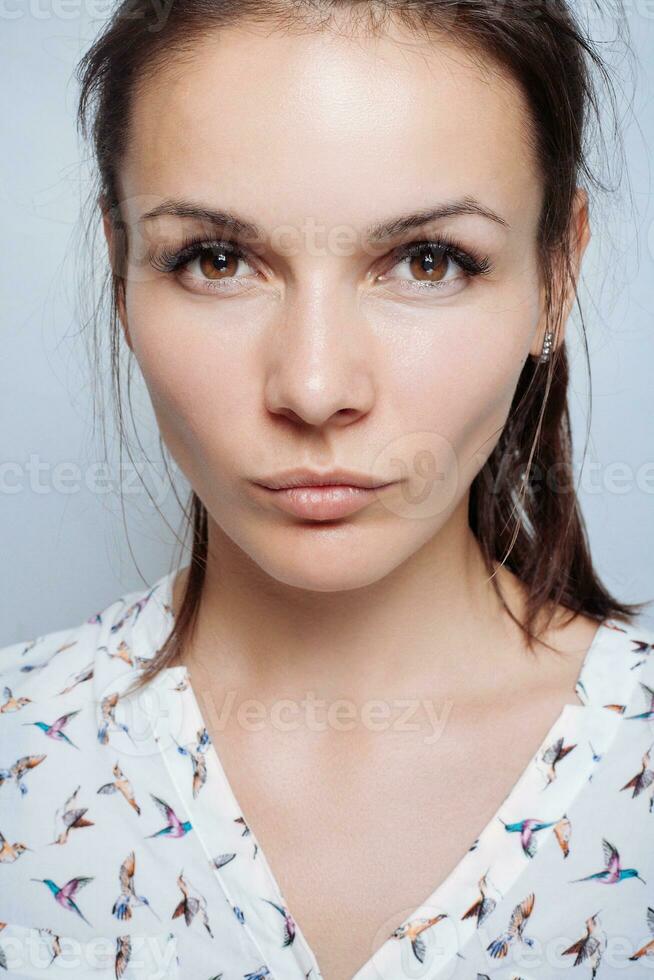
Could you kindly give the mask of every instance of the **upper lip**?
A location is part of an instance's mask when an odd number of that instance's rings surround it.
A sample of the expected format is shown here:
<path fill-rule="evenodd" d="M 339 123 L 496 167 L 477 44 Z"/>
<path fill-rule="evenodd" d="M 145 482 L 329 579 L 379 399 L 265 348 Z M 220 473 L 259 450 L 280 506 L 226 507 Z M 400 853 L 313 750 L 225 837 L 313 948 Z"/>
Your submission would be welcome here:
<path fill-rule="evenodd" d="M 307 469 L 292 469 L 257 482 L 271 489 L 280 489 L 292 487 L 311 486 L 347 485 L 373 489 L 386 485 L 389 481 L 384 481 L 366 474 L 344 469 L 337 469 L 323 472 Z"/>

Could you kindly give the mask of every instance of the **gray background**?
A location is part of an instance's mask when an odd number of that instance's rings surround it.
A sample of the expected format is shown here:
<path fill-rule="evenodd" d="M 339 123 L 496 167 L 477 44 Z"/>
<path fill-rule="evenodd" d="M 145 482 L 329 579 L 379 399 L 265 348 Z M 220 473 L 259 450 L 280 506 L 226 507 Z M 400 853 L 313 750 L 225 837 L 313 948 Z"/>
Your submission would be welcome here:
<path fill-rule="evenodd" d="M 111 447 L 108 492 L 102 492 L 103 443 L 92 425 L 91 377 L 78 299 L 81 277 L 106 262 L 102 239 L 81 258 L 79 210 L 90 189 L 89 150 L 78 141 L 75 126 L 77 88 L 73 66 L 99 30 L 112 5 L 94 0 L 0 0 L 0 90 L 3 94 L 0 167 L 3 222 L 0 271 L 1 338 L 0 351 L 0 535 L 0 646 L 75 624 L 129 590 L 146 586 L 171 568 L 180 521 L 174 496 L 166 486 L 153 416 L 143 384 L 137 385 L 134 406 L 143 450 L 134 456 L 168 522 L 162 521 L 139 484 L 128 458 L 119 459 L 109 400 L 106 404 Z M 607 209 L 605 204 L 593 214 L 594 237 L 586 256 L 581 293 L 590 350 L 592 393 L 590 440 L 583 470 L 580 465 L 586 435 L 588 383 L 577 312 L 567 326 L 573 373 L 570 398 L 581 503 L 597 568 L 607 586 L 623 601 L 654 599 L 653 329 L 654 217 L 649 160 L 654 142 L 654 109 L 647 90 L 654 91 L 654 3 L 625 2 L 636 58 L 636 77 L 616 51 L 616 79 L 622 94 L 628 184 Z M 591 16 L 595 36 L 611 36 L 611 25 Z M 117 485 L 124 474 L 125 528 Z M 104 358 L 100 381 L 108 392 L 108 361 Z M 649 606 L 642 621 L 654 626 L 654 606 Z M 178 474 L 177 487 L 185 501 L 187 486 Z M 580 8 L 583 17 L 592 9 L 589 3 Z"/>

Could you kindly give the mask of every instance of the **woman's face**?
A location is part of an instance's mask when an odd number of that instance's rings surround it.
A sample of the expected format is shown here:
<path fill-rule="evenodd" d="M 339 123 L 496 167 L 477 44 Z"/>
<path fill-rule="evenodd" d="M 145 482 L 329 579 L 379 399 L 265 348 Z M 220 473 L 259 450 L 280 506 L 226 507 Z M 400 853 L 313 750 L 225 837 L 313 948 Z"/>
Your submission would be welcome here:
<path fill-rule="evenodd" d="M 541 297 L 535 238 L 543 188 L 526 139 L 527 114 L 518 87 L 445 41 L 420 41 L 397 27 L 381 38 L 347 37 L 325 32 L 293 37 L 237 28 L 209 36 L 185 65 L 171 62 L 139 91 L 130 121 L 132 141 L 120 173 L 122 211 L 128 223 L 131 254 L 121 320 L 148 387 L 163 439 L 207 509 L 215 541 L 224 534 L 265 573 L 288 585 L 324 591 L 354 588 L 380 580 L 448 527 L 464 531 L 470 484 L 499 439 L 524 362 L 542 344 Z M 280 509 L 280 495 L 257 484 L 295 467 L 352 469 L 392 485 L 368 494 L 366 506 L 344 518 L 311 520 Z M 403 246 L 446 237 L 464 256 L 425 248 L 415 257 L 400 254 Z M 175 271 L 164 271 L 187 241 L 197 237 L 206 247 Z M 229 214 L 258 228 L 237 232 L 236 224 L 211 224 L 209 211 Z M 402 225 L 404 216 L 448 207 L 452 214 Z M 145 218 L 147 211 L 175 203 L 180 214 Z M 206 245 L 223 240 L 243 249 L 243 256 Z"/>

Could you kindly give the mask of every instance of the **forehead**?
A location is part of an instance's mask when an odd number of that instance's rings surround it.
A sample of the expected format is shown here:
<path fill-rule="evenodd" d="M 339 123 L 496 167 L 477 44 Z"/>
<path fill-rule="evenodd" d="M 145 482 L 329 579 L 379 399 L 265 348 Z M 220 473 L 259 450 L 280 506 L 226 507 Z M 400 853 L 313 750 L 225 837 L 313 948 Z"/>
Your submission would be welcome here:
<path fill-rule="evenodd" d="M 120 171 L 121 193 L 128 198 L 143 195 L 192 199 L 233 208 L 242 207 L 262 224 L 302 222 L 309 214 L 331 225 L 346 222 L 363 225 L 398 202 L 420 205 L 426 200 L 475 195 L 514 224 L 537 212 L 541 186 L 527 135 L 529 116 L 521 88 L 491 63 L 468 53 L 449 39 L 421 39 L 397 26 L 376 37 L 345 37 L 326 31 L 300 34 L 266 33 L 239 26 L 208 33 L 182 61 L 172 58 L 139 88 L 131 107 L 129 148 Z"/>

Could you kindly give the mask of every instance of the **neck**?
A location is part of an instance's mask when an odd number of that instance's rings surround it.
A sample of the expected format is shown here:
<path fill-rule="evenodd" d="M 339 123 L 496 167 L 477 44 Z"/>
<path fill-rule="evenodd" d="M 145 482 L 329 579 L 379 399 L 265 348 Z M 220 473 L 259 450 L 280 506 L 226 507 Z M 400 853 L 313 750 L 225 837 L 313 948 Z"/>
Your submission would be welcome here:
<path fill-rule="evenodd" d="M 320 697 L 343 697 L 355 700 L 385 695 L 407 696 L 426 686 L 445 697 L 462 698 L 469 689 L 472 675 L 477 689 L 494 688 L 526 651 L 521 631 L 511 620 L 496 593 L 467 520 L 466 505 L 425 546 L 382 579 L 367 586 L 336 592 L 308 591 L 285 585 L 267 575 L 213 523 L 209 523 L 209 556 L 195 634 L 182 660 L 203 684 L 233 685 L 257 692 L 257 696 L 301 697 L 310 689 Z M 495 572 L 507 604 L 519 620 L 525 591 L 512 572 L 498 565 Z M 185 568 L 175 582 L 173 608 L 177 614 L 186 577 Z"/>

